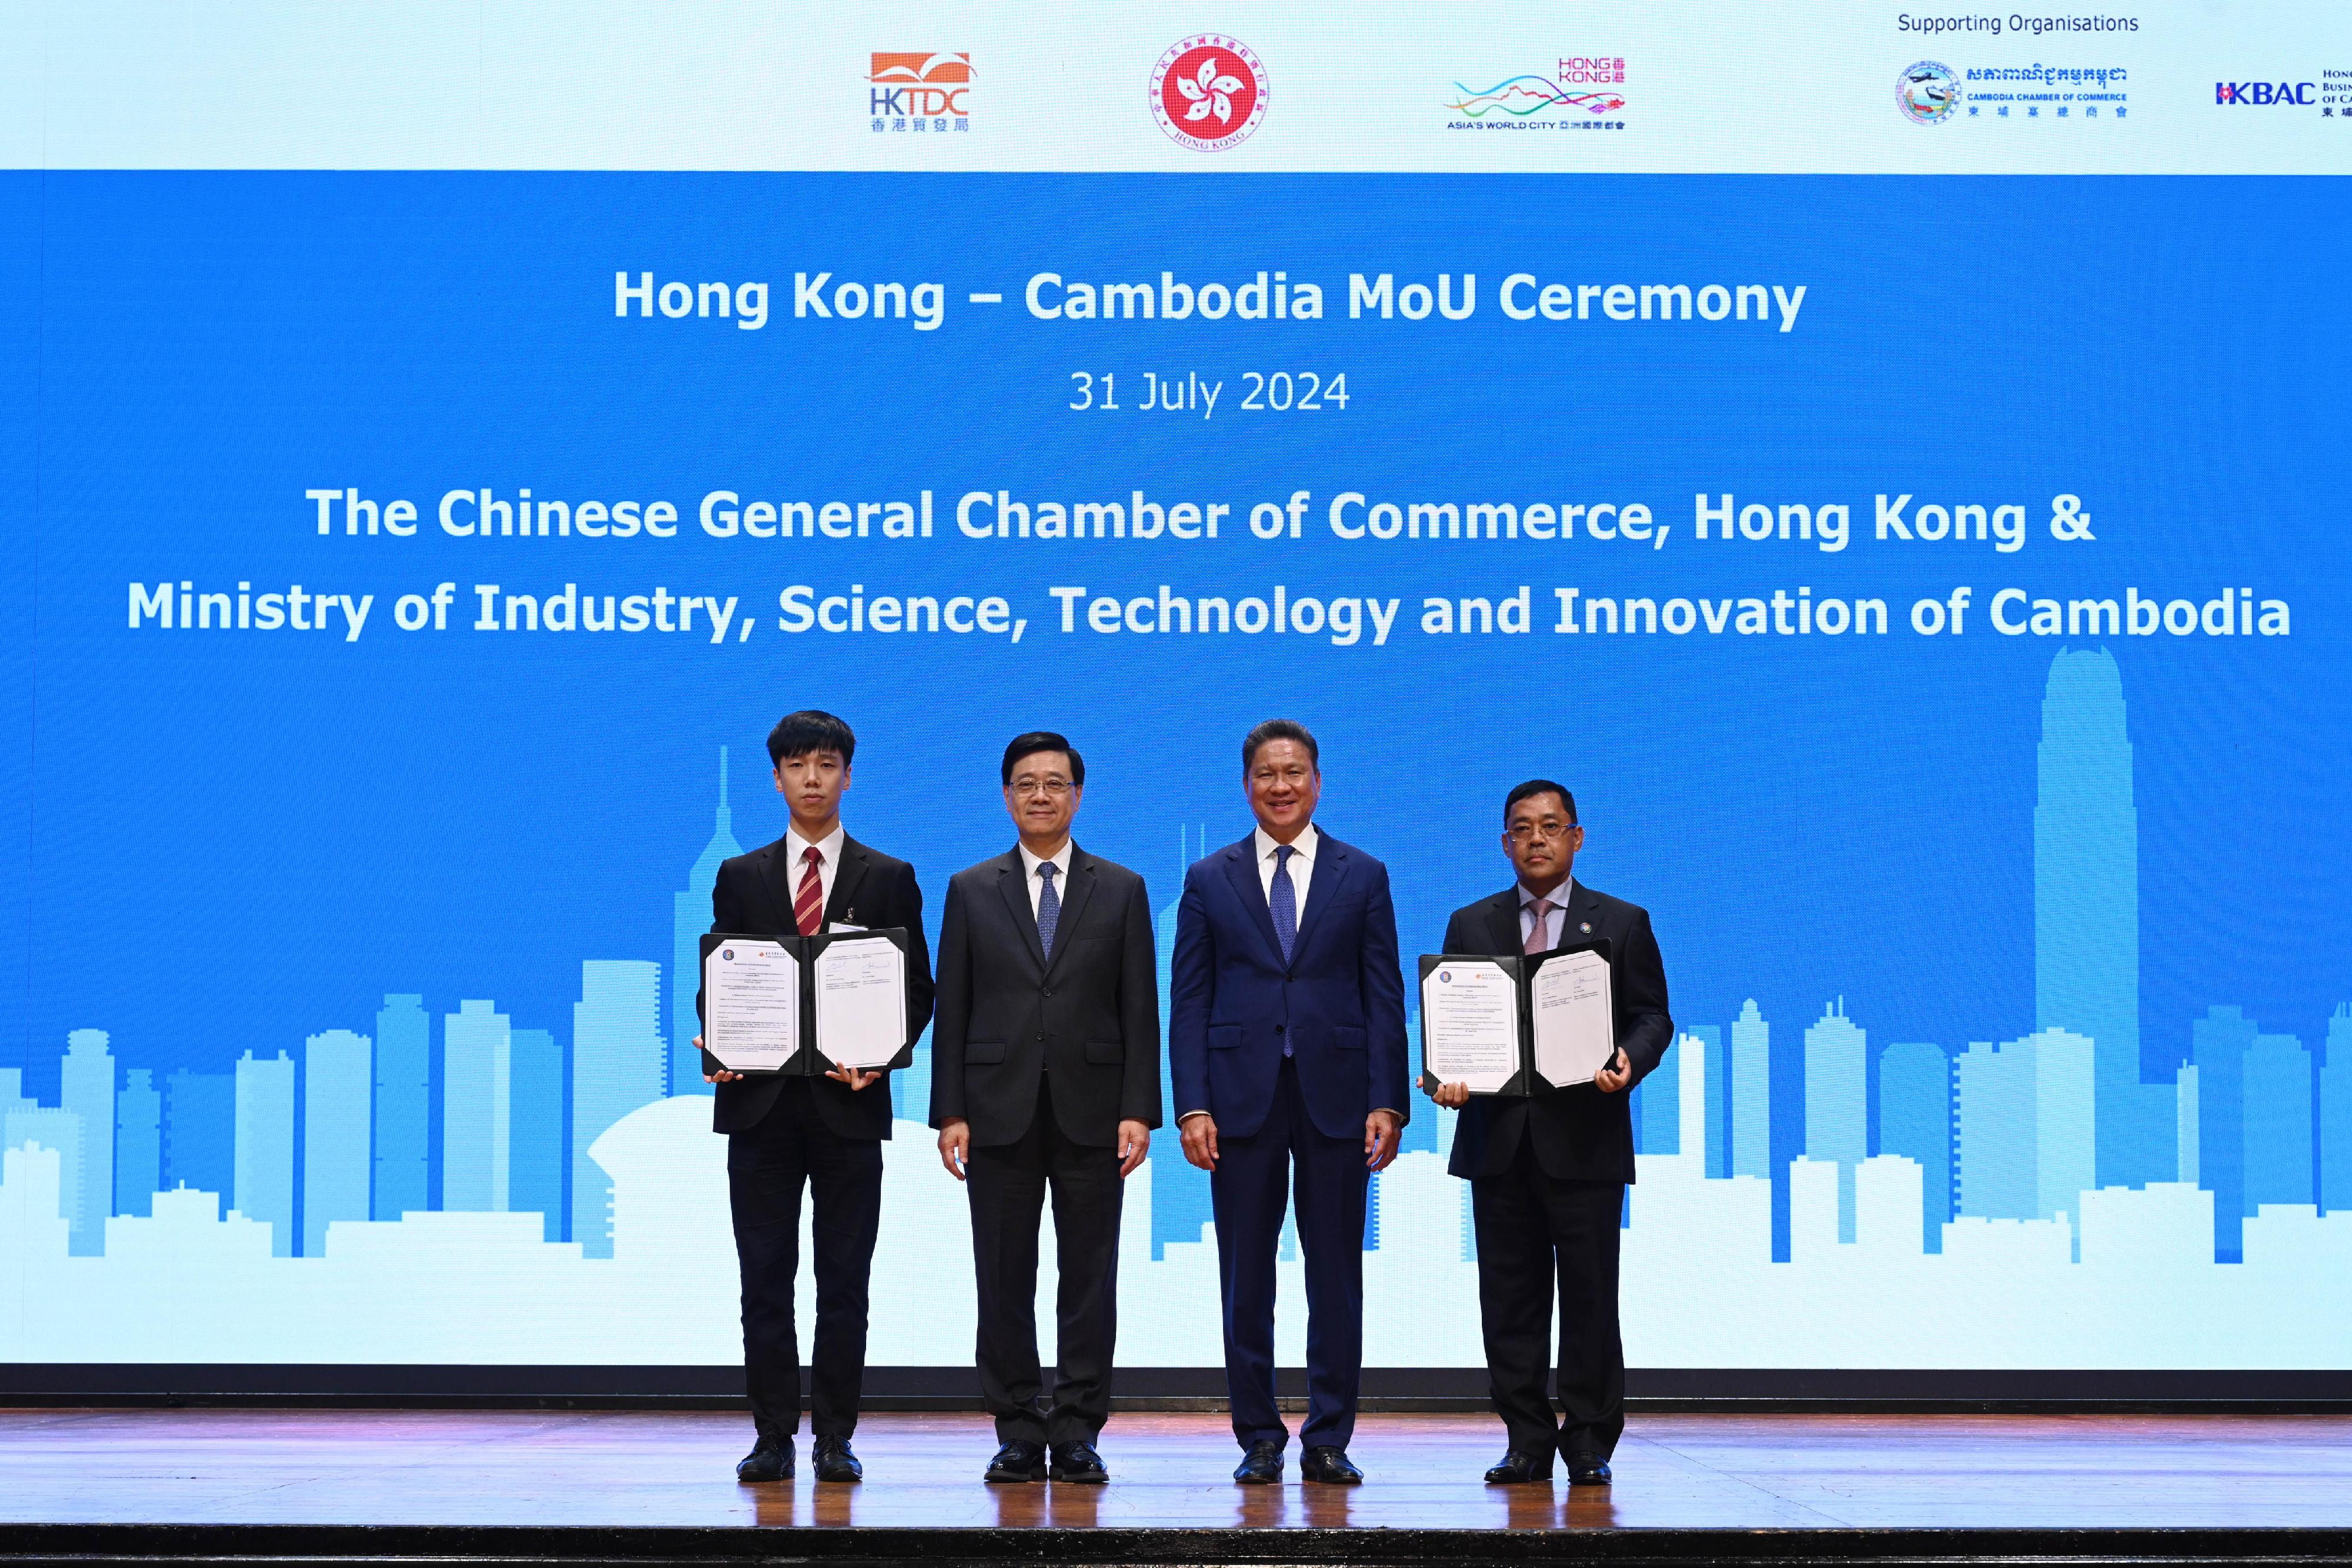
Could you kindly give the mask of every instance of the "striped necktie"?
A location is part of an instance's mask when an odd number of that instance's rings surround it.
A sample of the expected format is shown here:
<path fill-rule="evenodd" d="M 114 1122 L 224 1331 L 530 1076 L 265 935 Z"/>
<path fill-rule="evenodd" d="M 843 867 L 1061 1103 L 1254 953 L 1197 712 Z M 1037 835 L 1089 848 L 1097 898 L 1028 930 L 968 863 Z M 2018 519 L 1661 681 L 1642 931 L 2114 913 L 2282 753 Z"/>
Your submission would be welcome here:
<path fill-rule="evenodd" d="M 815 845 L 805 848 L 803 855 L 805 868 L 796 891 L 794 915 L 800 936 L 810 936 L 816 935 L 822 927 L 824 898 L 821 873 L 823 854 Z"/>

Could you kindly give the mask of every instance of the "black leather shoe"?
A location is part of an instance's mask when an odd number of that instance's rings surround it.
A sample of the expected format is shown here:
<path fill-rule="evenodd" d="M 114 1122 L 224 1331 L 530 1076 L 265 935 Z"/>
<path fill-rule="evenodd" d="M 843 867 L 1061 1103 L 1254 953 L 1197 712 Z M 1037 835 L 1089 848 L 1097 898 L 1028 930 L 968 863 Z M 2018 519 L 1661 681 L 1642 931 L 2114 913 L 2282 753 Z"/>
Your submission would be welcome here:
<path fill-rule="evenodd" d="M 984 1477 L 991 1483 L 1045 1481 L 1049 1478 L 1045 1449 L 1041 1444 L 1017 1439 L 1003 1445 L 992 1460 Z"/>
<path fill-rule="evenodd" d="M 1301 1474 L 1305 1481 L 1340 1485 L 1357 1485 L 1362 1482 L 1363 1475 L 1349 1459 L 1344 1448 L 1335 1446 L 1307 1447 L 1302 1453 Z"/>
<path fill-rule="evenodd" d="M 1538 1457 L 1515 1448 L 1508 1451 L 1501 1461 L 1486 1472 L 1485 1480 L 1488 1485 L 1505 1485 L 1550 1482 L 1553 1468 L 1549 1455 Z"/>
<path fill-rule="evenodd" d="M 814 1463 L 815 1479 L 821 1482 L 846 1483 L 863 1480 L 863 1468 L 845 1437 L 818 1437 L 814 1442 Z"/>
<path fill-rule="evenodd" d="M 1080 1484 L 1104 1484 L 1108 1479 L 1108 1473 L 1097 1450 L 1091 1444 L 1080 1441 L 1069 1441 L 1053 1445 L 1051 1450 L 1050 1478 L 1053 1481 Z"/>
<path fill-rule="evenodd" d="M 790 1437 L 773 1439 L 762 1436 L 753 1448 L 738 1465 L 736 1474 L 740 1482 L 760 1484 L 791 1479 L 794 1473 L 794 1446 Z"/>
<path fill-rule="evenodd" d="M 1272 1440 L 1260 1440 L 1252 1444 L 1234 1473 L 1234 1480 L 1244 1484 L 1262 1485 L 1279 1484 L 1284 1469 L 1284 1453 L 1282 1445 Z"/>
<path fill-rule="evenodd" d="M 1572 1457 L 1569 1462 L 1570 1486 L 1606 1486 L 1612 1483 L 1612 1474 L 1609 1462 L 1593 1457 Z"/>

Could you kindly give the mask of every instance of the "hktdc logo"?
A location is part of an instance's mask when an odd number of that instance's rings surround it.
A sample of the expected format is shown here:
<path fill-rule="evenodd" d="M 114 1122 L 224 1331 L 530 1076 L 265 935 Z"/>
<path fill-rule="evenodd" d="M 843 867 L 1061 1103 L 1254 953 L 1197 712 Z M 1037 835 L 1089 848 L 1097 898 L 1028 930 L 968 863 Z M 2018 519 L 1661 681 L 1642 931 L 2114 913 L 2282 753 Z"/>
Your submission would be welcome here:
<path fill-rule="evenodd" d="M 1161 57 L 1152 71 L 1150 87 L 1150 111 L 1169 137 L 1186 146 L 1213 151 L 1234 145 L 1253 133 L 1265 115 L 1269 86 L 1263 63 L 1240 41 L 1222 35 L 1201 35 L 1181 39 Z"/>
<path fill-rule="evenodd" d="M 970 124 L 969 97 L 973 75 L 970 53 L 877 52 L 870 54 L 869 111 L 872 131 L 969 131 Z"/>
<path fill-rule="evenodd" d="M 2293 105 L 2308 106 L 2317 103 L 2316 84 L 2312 82 L 2288 82 L 2252 81 L 2249 82 L 2216 82 L 2216 105 L 2247 105 L 2257 106 Z"/>

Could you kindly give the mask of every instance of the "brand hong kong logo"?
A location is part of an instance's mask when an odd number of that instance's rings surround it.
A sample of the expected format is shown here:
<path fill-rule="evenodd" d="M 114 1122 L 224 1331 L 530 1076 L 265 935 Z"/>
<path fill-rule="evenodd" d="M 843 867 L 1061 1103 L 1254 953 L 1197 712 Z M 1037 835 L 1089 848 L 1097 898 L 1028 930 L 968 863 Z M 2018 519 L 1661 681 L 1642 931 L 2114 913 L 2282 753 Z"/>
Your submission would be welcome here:
<path fill-rule="evenodd" d="M 1627 102 L 1621 89 L 1627 78 L 1625 58 L 1614 56 L 1559 57 L 1551 75 L 1526 72 L 1507 77 L 1482 89 L 1472 89 L 1463 81 L 1454 82 L 1454 95 L 1445 105 L 1457 118 L 1449 122 L 1449 129 L 1483 131 L 1527 129 L 1622 130 L 1626 121 L 1618 118 Z"/>
<path fill-rule="evenodd" d="M 2318 103 L 2317 84 L 2310 81 L 2301 82 L 2257 80 L 2242 82 L 2216 82 L 2215 101 L 2217 105 L 2280 106 L 2311 106 Z"/>
<path fill-rule="evenodd" d="M 1898 106 L 1907 118 L 1919 124 L 1939 124 L 1951 118 L 1962 97 L 1959 79 L 1951 68 L 1936 61 L 1919 61 L 1906 69 L 1898 79 Z"/>
<path fill-rule="evenodd" d="M 1222 35 L 1199 35 L 1181 39 L 1159 58 L 1150 78 L 1150 97 L 1152 117 L 1171 139 L 1187 146 L 1213 151 L 1234 145 L 1254 133 L 1265 115 L 1268 96 L 1267 76 L 1261 61 L 1240 41 Z"/>
<path fill-rule="evenodd" d="M 869 60 L 869 114 L 873 131 L 927 132 L 970 130 L 969 95 L 974 74 L 970 53 L 873 52 Z"/>

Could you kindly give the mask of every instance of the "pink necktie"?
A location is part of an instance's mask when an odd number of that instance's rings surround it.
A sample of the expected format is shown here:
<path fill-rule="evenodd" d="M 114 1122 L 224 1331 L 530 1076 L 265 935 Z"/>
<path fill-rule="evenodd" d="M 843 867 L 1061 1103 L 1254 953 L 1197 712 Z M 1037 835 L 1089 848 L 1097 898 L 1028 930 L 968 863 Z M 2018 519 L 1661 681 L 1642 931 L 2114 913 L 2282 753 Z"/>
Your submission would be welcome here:
<path fill-rule="evenodd" d="M 1549 952 L 1551 947 L 1547 936 L 1547 917 L 1554 906 L 1547 900 L 1539 898 L 1531 902 L 1530 907 L 1533 918 L 1530 929 L 1523 948 L 1524 953 L 1531 956 Z"/>

